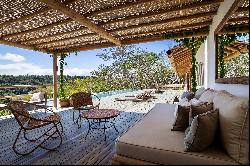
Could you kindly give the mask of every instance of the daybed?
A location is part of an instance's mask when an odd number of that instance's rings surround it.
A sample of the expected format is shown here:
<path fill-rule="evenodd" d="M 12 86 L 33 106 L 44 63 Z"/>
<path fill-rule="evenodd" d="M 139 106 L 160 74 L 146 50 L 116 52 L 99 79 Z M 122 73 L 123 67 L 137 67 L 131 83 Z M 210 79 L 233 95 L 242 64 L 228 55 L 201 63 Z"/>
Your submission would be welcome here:
<path fill-rule="evenodd" d="M 218 97 L 209 95 L 207 96 L 209 100 L 215 99 L 214 107 L 218 107 L 219 111 L 220 131 L 221 131 L 220 138 L 216 138 L 223 141 L 216 146 L 216 143 L 205 150 L 200 152 L 184 152 L 184 146 L 183 142 L 184 136 L 184 131 L 171 131 L 174 119 L 174 113 L 177 108 L 176 104 L 160 103 L 156 104 L 154 108 L 141 120 L 116 140 L 116 153 L 112 160 L 112 164 L 157 164 L 172 165 L 183 164 L 188 165 L 186 164 L 194 165 L 199 164 L 203 165 L 222 164 L 228 165 L 247 164 L 249 163 L 249 159 L 248 155 L 249 151 L 249 137 L 248 133 L 249 129 L 248 100 L 240 99 L 236 96 L 234 101 L 230 98 L 231 101 L 227 101 L 227 95 L 232 97 L 232 95 L 224 91 L 222 91 Z M 237 143 L 237 138 L 235 142 L 227 138 L 228 136 L 226 130 L 233 130 L 230 123 L 236 123 L 241 129 L 240 134 L 234 133 L 235 138 L 238 134 L 239 140 Z M 238 151 L 239 155 L 237 159 L 230 157 L 235 155 Z M 242 110 L 233 110 L 230 108 L 242 108 Z M 238 101 L 240 105 L 236 105 Z M 243 106 L 242 103 L 248 105 Z"/>

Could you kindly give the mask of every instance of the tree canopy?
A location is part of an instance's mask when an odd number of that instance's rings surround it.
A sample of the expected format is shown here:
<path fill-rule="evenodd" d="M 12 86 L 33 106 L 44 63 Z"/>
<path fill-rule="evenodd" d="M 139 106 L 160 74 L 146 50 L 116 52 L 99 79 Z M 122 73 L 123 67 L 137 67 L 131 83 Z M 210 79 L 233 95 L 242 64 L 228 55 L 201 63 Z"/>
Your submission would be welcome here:
<path fill-rule="evenodd" d="M 117 47 L 106 49 L 101 53 L 97 55 L 105 61 L 112 61 L 113 63 L 108 66 L 101 65 L 97 70 L 92 72 L 93 75 L 106 82 L 111 86 L 122 88 L 156 88 L 160 85 L 171 83 L 178 79 L 175 74 L 169 63 L 164 59 L 165 52 L 157 53 L 152 52 L 148 52 L 134 45 L 129 45 L 125 46 Z"/>

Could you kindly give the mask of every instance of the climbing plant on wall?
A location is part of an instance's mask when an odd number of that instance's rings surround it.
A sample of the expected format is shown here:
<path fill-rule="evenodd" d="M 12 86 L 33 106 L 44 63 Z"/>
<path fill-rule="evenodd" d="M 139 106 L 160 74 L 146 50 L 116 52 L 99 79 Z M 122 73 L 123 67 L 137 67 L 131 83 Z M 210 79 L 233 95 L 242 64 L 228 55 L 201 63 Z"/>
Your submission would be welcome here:
<path fill-rule="evenodd" d="M 69 55 L 64 53 L 59 53 L 60 57 L 59 61 L 60 63 L 60 67 L 59 82 L 59 98 L 62 100 L 66 99 L 66 96 L 64 88 L 64 81 L 65 83 L 64 76 L 63 72 L 64 70 L 64 65 L 68 65 L 67 64 L 65 61 L 65 58 Z"/>
<path fill-rule="evenodd" d="M 192 92 L 196 92 L 197 88 L 197 82 L 196 75 L 197 65 L 196 58 L 195 56 L 202 43 L 204 43 L 204 42 L 206 38 L 207 37 L 197 37 L 195 38 L 194 37 L 190 38 L 178 39 L 175 41 L 180 42 L 190 49 L 192 53 L 191 66 L 192 64 L 191 71 L 191 90 Z"/>

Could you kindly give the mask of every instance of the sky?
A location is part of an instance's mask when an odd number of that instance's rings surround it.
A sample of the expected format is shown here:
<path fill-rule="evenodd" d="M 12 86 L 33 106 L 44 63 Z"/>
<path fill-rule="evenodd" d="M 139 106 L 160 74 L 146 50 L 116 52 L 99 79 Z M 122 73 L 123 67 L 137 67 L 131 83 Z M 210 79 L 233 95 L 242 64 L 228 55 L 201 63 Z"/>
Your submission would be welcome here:
<path fill-rule="evenodd" d="M 48 54 L 38 52 L 4 45 L 0 45 L 0 75 L 27 75 L 25 74 L 32 75 L 52 75 L 52 57 Z M 64 74 L 74 76 L 74 75 L 83 76 L 91 75 L 90 72 L 97 69 L 101 64 L 108 65 L 112 63 L 109 61 L 104 61 L 100 58 L 95 55 L 102 52 L 102 49 L 95 49 L 97 50 L 84 51 L 78 52 L 77 57 L 74 52 L 68 57 L 66 59 L 67 66 L 65 66 Z M 161 41 L 152 42 L 137 44 L 135 45 L 148 51 L 153 51 L 151 52 L 159 53 L 165 50 L 166 52 L 170 48 L 177 44 L 172 40 L 165 40 Z"/>

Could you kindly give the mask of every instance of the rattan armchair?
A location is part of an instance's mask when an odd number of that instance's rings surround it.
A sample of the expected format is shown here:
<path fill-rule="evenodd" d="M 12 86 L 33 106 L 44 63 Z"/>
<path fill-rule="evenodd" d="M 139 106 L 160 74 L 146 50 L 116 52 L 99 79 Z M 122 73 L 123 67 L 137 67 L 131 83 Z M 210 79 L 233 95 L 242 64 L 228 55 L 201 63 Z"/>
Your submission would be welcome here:
<path fill-rule="evenodd" d="M 79 124 L 78 125 L 78 127 L 81 127 L 81 110 L 85 110 L 96 109 L 96 108 L 99 109 L 100 102 L 100 98 L 97 96 L 93 94 L 85 92 L 79 92 L 72 94 L 70 97 L 70 104 L 73 108 L 74 109 L 73 114 L 73 122 Z M 96 97 L 98 101 L 97 104 L 94 104 L 92 98 L 92 97 Z M 78 112 L 78 116 L 75 122 L 74 115 L 76 109 Z"/>
<path fill-rule="evenodd" d="M 63 127 L 60 121 L 60 116 L 51 110 L 52 114 L 48 116 L 42 118 L 32 117 L 27 110 L 26 111 L 25 104 L 21 101 L 11 101 L 8 105 L 7 107 L 13 114 L 16 120 L 20 127 L 16 138 L 13 145 L 13 149 L 16 154 L 21 155 L 27 155 L 35 151 L 39 147 L 43 149 L 50 150 L 54 150 L 62 144 L 62 137 Z M 18 141 L 22 139 L 21 136 L 20 138 L 22 132 L 26 142 L 20 145 L 24 146 L 29 143 L 35 146 L 29 149 L 24 148 L 17 148 Z M 52 140 L 50 139 L 57 141 L 56 144 L 53 144 L 53 147 L 48 147 L 44 144 L 50 143 L 48 142 Z M 36 131 L 39 130 L 39 132 Z M 25 150 L 22 149 L 27 149 Z M 23 150 L 22 152 L 20 151 Z"/>

